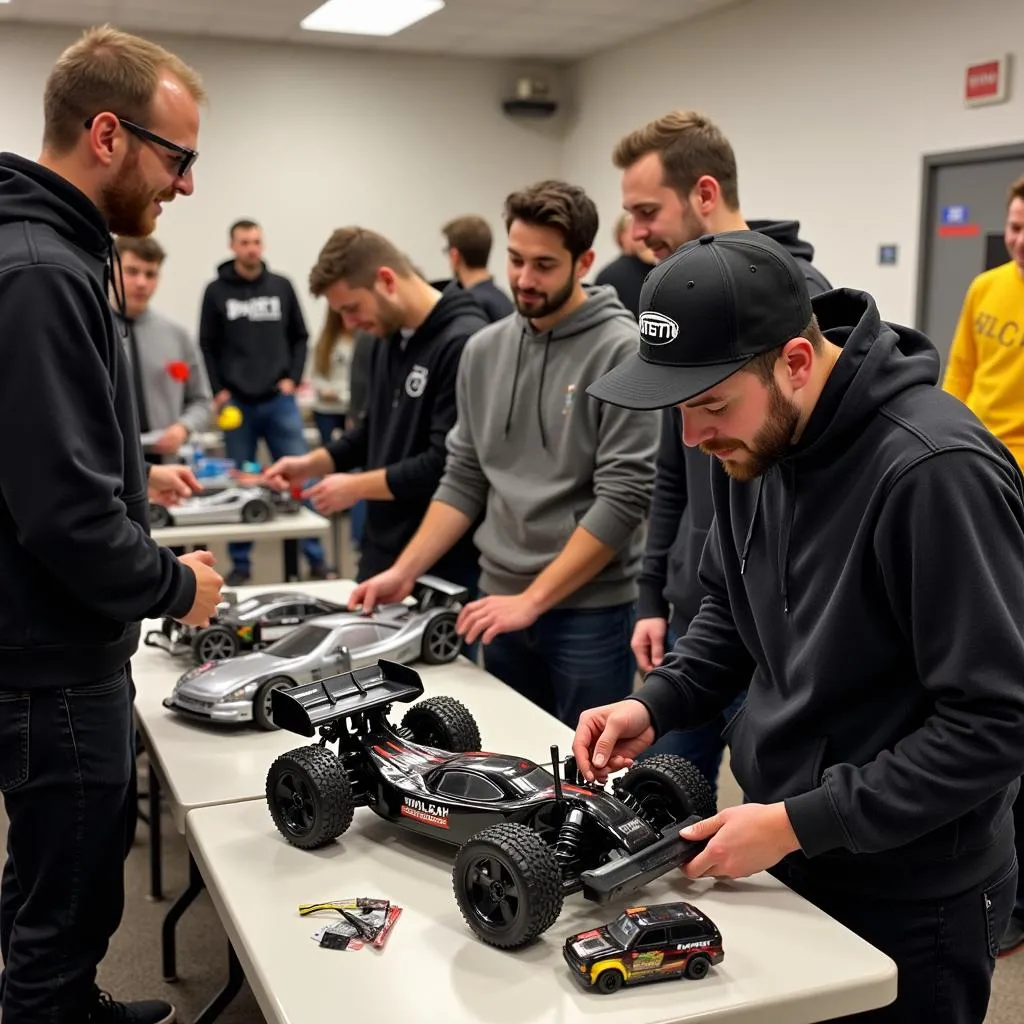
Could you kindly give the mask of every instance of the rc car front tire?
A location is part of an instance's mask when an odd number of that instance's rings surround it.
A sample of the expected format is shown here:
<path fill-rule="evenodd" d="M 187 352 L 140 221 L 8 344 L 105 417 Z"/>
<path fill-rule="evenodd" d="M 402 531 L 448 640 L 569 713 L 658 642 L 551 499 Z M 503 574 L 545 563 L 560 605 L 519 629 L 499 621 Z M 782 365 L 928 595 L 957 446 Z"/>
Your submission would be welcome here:
<path fill-rule="evenodd" d="M 271 815 L 277 828 L 289 843 L 302 849 L 313 850 L 326 846 L 344 833 L 350 827 L 354 813 L 354 802 L 350 780 L 340 760 L 329 750 L 317 744 L 294 749 L 276 758 L 269 769 L 266 781 L 266 797 Z"/>
<path fill-rule="evenodd" d="M 192 642 L 192 649 L 194 658 L 197 664 L 204 664 L 211 661 L 218 661 L 236 656 L 239 652 L 239 643 L 235 634 L 229 629 L 222 625 L 211 625 L 198 631 Z"/>
<path fill-rule="evenodd" d="M 457 615 L 453 613 L 445 613 L 434 618 L 425 629 L 423 635 L 421 657 L 426 664 L 443 664 L 453 662 L 461 652 L 462 641 L 456 630 Z"/>
<path fill-rule="evenodd" d="M 249 524 L 262 523 L 269 521 L 273 515 L 273 508 L 267 503 L 258 499 L 254 499 L 247 502 L 243 507 L 241 513 L 242 522 Z"/>
<path fill-rule="evenodd" d="M 561 871 L 553 851 L 532 829 L 517 823 L 503 823 L 483 829 L 458 850 L 453 869 L 453 887 L 459 908 L 468 925 L 483 942 L 504 949 L 515 949 L 529 944 L 554 923 L 562 909 Z"/>
<path fill-rule="evenodd" d="M 624 982 L 624 976 L 620 970 L 614 968 L 610 968 L 601 972 L 596 981 L 596 987 L 599 992 L 603 994 L 610 994 L 618 991 L 622 986 Z"/>
<path fill-rule="evenodd" d="M 715 796 L 708 782 L 696 767 L 685 758 L 672 754 L 656 754 L 633 765 L 620 780 L 617 788 L 631 798 L 630 802 L 639 805 L 641 815 L 652 825 L 659 828 L 695 814 L 703 818 L 713 817 L 717 812 Z"/>
<path fill-rule="evenodd" d="M 461 753 L 481 750 L 481 739 L 478 725 L 469 710 L 458 700 L 445 696 L 431 696 L 412 706 L 403 717 L 401 726 L 411 734 L 412 741 L 421 745 L 453 753 Z"/>
<path fill-rule="evenodd" d="M 265 681 L 259 688 L 253 702 L 253 721 L 262 729 L 270 731 L 277 729 L 272 713 L 272 691 L 289 689 L 296 685 L 293 680 L 285 676 L 277 676 Z"/>

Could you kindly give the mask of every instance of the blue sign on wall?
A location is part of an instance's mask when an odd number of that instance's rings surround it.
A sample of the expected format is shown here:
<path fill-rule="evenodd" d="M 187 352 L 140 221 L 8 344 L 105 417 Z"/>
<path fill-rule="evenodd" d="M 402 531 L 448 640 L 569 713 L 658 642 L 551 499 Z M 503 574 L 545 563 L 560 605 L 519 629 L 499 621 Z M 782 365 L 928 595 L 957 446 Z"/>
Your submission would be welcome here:
<path fill-rule="evenodd" d="M 880 265 L 895 265 L 897 262 L 898 246 L 894 245 L 886 245 L 884 244 L 879 246 L 879 254 L 878 261 Z"/>
<path fill-rule="evenodd" d="M 968 222 L 969 211 L 966 205 L 959 204 L 943 206 L 941 213 L 941 224 L 954 225 L 964 224 Z"/>

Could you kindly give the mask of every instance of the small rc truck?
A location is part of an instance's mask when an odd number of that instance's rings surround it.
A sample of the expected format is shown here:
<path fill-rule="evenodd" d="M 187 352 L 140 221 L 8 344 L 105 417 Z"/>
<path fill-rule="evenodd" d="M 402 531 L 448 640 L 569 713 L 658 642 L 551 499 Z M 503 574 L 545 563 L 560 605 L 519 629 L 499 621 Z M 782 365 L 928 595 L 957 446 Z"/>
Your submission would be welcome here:
<path fill-rule="evenodd" d="M 420 675 L 407 666 L 383 660 L 377 664 L 270 694 L 276 726 L 312 738 L 319 730 L 320 742 L 284 753 L 271 764 L 266 781 L 266 800 L 277 829 L 294 846 L 311 850 L 330 844 L 350 827 L 357 807 L 368 807 L 382 818 L 418 834 L 430 836 L 457 847 L 452 876 L 456 901 L 469 927 L 482 940 L 499 948 L 514 949 L 532 942 L 558 919 L 565 897 L 576 892 L 599 905 L 631 892 L 693 858 L 705 845 L 681 839 L 679 830 L 716 812 L 710 785 L 686 759 L 658 754 L 634 765 L 611 786 L 585 782 L 570 755 L 562 765 L 553 746 L 551 770 L 523 757 L 482 751 L 478 726 L 465 705 L 447 696 L 432 696 L 412 704 L 397 727 L 388 721 L 391 704 L 416 700 L 424 694 Z"/>

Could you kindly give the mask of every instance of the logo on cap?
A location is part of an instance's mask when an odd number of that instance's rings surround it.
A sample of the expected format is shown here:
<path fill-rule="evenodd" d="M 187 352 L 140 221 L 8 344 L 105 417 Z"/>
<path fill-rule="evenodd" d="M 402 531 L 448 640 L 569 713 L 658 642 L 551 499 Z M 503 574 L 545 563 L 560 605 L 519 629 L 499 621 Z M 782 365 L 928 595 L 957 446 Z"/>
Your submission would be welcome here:
<path fill-rule="evenodd" d="M 679 333 L 679 326 L 677 322 L 662 313 L 647 311 L 640 315 L 639 320 L 640 333 L 648 344 L 653 346 L 669 344 L 677 338 Z"/>

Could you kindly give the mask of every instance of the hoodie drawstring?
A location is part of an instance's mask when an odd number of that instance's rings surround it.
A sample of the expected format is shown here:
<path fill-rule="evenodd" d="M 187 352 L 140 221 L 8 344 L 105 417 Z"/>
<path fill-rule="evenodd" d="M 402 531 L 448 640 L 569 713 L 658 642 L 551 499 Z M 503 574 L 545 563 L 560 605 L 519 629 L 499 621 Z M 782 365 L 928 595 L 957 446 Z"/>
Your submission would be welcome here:
<path fill-rule="evenodd" d="M 526 333 L 524 328 L 521 332 L 518 346 L 517 357 L 510 400 L 504 432 L 506 439 L 510 429 L 516 396 Z"/>
<path fill-rule="evenodd" d="M 756 523 L 759 515 L 764 485 L 764 476 L 762 475 L 759 479 L 754 509 L 745 539 L 741 555 L 741 561 L 740 574 L 744 576 L 749 551 L 751 544 Z"/>
<path fill-rule="evenodd" d="M 537 410 L 538 422 L 543 450 L 547 450 L 547 441 L 546 432 L 543 420 L 543 405 L 542 407 L 546 370 L 551 340 L 551 332 L 549 331 L 546 337 L 541 371 L 537 396 Z"/>
<path fill-rule="evenodd" d="M 111 238 L 108 242 L 107 269 L 110 276 L 110 286 L 113 290 L 118 312 L 120 314 L 123 336 L 128 337 L 127 315 L 122 263 L 118 249 Z"/>

